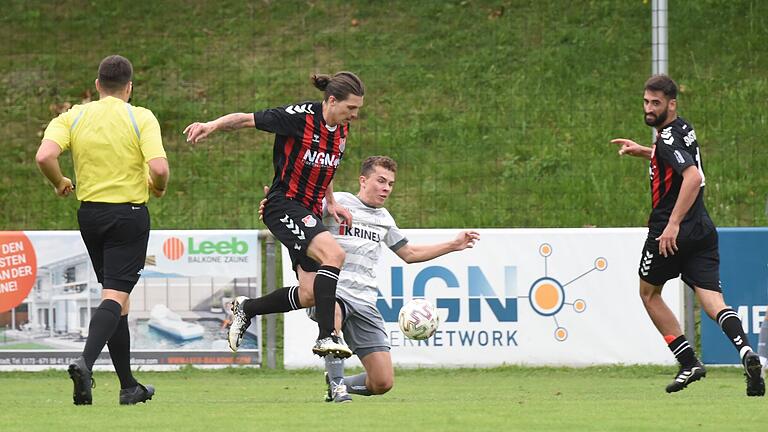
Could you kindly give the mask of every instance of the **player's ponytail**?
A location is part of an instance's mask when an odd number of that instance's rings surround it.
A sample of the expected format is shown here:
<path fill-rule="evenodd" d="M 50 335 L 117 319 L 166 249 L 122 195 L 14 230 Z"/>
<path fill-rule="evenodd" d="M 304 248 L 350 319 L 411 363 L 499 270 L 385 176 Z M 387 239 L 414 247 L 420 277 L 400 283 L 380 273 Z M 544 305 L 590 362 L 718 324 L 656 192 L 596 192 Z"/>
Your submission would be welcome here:
<path fill-rule="evenodd" d="M 311 76 L 311 80 L 314 86 L 321 91 L 325 91 L 331 79 L 330 75 L 322 74 L 315 74 Z"/>
<path fill-rule="evenodd" d="M 311 76 L 311 81 L 315 87 L 324 92 L 324 100 L 328 100 L 328 96 L 333 96 L 336 100 L 343 101 L 351 94 L 362 97 L 365 91 L 364 86 L 360 78 L 352 72 L 343 71 L 337 73 L 333 76 L 322 74 L 315 74 Z"/>

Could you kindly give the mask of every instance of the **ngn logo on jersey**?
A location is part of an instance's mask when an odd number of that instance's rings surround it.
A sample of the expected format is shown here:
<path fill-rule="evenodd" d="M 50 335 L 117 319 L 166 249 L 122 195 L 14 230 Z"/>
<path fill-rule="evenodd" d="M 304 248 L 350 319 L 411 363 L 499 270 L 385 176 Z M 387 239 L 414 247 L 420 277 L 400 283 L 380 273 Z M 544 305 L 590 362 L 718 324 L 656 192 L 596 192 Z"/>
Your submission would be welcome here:
<path fill-rule="evenodd" d="M 309 148 L 305 153 L 302 158 L 305 163 L 309 163 L 316 166 L 321 166 L 337 168 L 340 162 L 340 158 L 335 155 L 319 151 L 313 151 Z"/>

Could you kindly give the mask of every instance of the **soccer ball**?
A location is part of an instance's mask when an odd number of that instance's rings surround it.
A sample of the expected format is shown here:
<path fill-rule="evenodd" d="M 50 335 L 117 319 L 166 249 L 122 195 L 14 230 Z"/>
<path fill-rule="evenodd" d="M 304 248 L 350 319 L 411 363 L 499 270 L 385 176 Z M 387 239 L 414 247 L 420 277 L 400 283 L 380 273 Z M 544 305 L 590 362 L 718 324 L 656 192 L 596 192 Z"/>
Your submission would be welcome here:
<path fill-rule="evenodd" d="M 423 299 L 413 299 L 406 303 L 400 310 L 398 320 L 399 326 L 404 335 L 410 339 L 421 340 L 429 338 L 436 332 L 440 322 L 439 316 L 435 307 L 430 301 Z"/>

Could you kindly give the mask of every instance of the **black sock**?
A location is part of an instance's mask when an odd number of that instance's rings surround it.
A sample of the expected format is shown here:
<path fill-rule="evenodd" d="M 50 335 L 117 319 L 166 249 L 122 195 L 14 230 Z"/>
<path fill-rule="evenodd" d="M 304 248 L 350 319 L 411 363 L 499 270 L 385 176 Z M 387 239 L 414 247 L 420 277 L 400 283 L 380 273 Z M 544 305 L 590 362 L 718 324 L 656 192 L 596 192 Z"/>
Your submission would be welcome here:
<path fill-rule="evenodd" d="M 88 369 L 91 370 L 102 349 L 114 332 L 119 322 L 122 308 L 118 302 L 110 299 L 102 300 L 102 302 L 92 315 L 89 325 L 89 332 L 86 341 L 83 353 Z"/>
<path fill-rule="evenodd" d="M 128 323 L 127 315 L 123 315 L 120 319 L 116 328 L 112 336 L 109 340 L 107 344 L 113 365 L 120 381 L 121 389 L 125 389 L 134 387 L 138 384 L 132 374 L 130 363 L 130 333 Z"/>
<path fill-rule="evenodd" d="M 324 266 L 320 267 L 316 274 L 313 287 L 315 300 L 316 319 L 319 329 L 318 339 L 322 339 L 331 336 L 334 328 L 335 314 L 335 295 L 340 269 L 332 266 Z"/>
<path fill-rule="evenodd" d="M 684 367 L 693 367 L 698 360 L 693 349 L 688 342 L 684 335 L 681 335 L 673 340 L 668 346 L 679 363 Z"/>
<path fill-rule="evenodd" d="M 266 315 L 264 314 L 287 312 L 302 308 L 299 299 L 299 286 L 291 286 L 277 289 L 259 298 L 246 300 L 243 304 L 243 310 L 249 318 L 258 315 Z"/>
<path fill-rule="evenodd" d="M 733 344 L 739 353 L 742 362 L 745 355 L 752 350 L 749 344 L 749 340 L 743 330 L 742 323 L 735 311 L 731 308 L 727 308 L 722 310 L 717 314 L 716 319 L 722 330 Z"/>

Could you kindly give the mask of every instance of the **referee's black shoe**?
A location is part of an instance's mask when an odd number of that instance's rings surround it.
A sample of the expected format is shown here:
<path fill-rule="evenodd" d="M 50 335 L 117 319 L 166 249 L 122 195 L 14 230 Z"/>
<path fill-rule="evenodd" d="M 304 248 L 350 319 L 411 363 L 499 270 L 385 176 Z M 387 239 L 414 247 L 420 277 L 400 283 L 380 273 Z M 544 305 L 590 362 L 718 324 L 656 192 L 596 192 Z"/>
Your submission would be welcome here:
<path fill-rule="evenodd" d="M 744 364 L 747 387 L 746 392 L 747 396 L 765 396 L 765 382 L 761 375 L 761 370 L 762 368 L 759 355 L 751 351 L 744 356 Z"/>
<path fill-rule="evenodd" d="M 73 394 L 73 401 L 75 405 L 92 405 L 92 389 L 94 385 L 94 381 L 92 377 L 92 372 L 88 369 L 85 360 L 82 356 L 69 365 L 68 370 L 69 375 L 72 380 L 74 385 Z"/>
<path fill-rule="evenodd" d="M 697 381 L 706 376 L 706 370 L 701 362 L 697 360 L 693 366 L 687 367 L 681 366 L 673 382 L 666 386 L 666 393 L 673 393 L 684 389 L 691 383 Z"/>
<path fill-rule="evenodd" d="M 133 405 L 139 403 L 144 403 L 148 400 L 151 400 L 155 392 L 153 385 L 146 385 L 138 384 L 136 386 L 120 390 L 119 401 L 120 405 Z"/>

